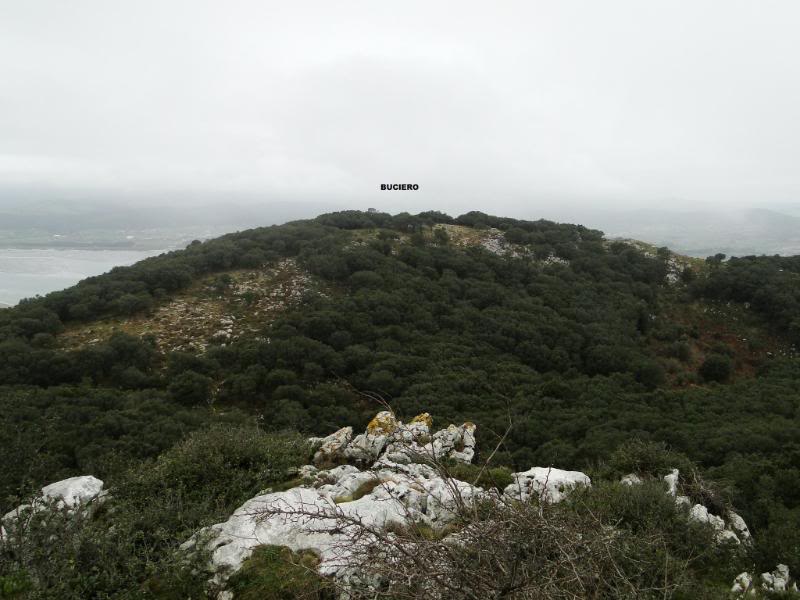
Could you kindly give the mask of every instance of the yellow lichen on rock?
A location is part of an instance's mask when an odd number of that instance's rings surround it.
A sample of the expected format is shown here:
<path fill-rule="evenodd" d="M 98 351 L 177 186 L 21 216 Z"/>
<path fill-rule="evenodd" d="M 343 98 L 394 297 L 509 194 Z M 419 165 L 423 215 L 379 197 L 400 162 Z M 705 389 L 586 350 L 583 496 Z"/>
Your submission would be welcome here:
<path fill-rule="evenodd" d="M 410 422 L 412 424 L 417 423 L 421 423 L 425 425 L 430 429 L 431 429 L 433 425 L 433 421 L 431 415 L 426 412 L 418 415 L 413 418 Z"/>
<path fill-rule="evenodd" d="M 387 435 L 392 433 L 398 428 L 399 423 L 395 416 L 390 411 L 382 411 L 377 414 L 370 422 L 367 427 L 367 433 L 373 435 Z"/>

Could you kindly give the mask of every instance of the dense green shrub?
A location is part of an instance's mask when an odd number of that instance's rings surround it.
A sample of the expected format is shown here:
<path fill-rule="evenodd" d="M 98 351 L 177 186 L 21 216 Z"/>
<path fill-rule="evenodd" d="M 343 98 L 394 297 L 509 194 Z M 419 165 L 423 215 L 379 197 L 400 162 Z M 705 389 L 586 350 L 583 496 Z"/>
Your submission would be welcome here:
<path fill-rule="evenodd" d="M 227 586 L 237 600 L 331 600 L 336 597 L 334 587 L 316 574 L 314 570 L 319 561 L 313 553 L 295 553 L 286 548 L 271 546 L 262 546 L 254 550 L 251 557 L 246 560 L 240 571 L 231 578 Z"/>
<path fill-rule="evenodd" d="M 207 404 L 211 396 L 212 380 L 210 377 L 195 372 L 191 370 L 187 370 L 176 376 L 168 385 L 167 390 L 174 401 L 185 406 L 193 406 Z"/>
<path fill-rule="evenodd" d="M 727 356 L 720 354 L 712 354 L 707 357 L 699 368 L 699 372 L 705 381 L 716 382 L 724 382 L 729 379 L 732 371 L 732 366 L 731 359 Z"/>

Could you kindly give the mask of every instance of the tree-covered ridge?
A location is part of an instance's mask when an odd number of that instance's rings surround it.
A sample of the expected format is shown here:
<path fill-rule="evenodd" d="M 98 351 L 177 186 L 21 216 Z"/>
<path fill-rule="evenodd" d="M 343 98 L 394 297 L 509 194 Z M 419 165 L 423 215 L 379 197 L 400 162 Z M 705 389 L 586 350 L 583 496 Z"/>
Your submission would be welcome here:
<path fill-rule="evenodd" d="M 515 425 L 496 458 L 521 470 L 540 463 L 592 470 L 630 437 L 670 444 L 726 483 L 762 545 L 766 570 L 800 542 L 800 454 L 797 438 L 800 362 L 790 353 L 787 326 L 797 292 L 791 258 L 713 260 L 669 279 L 670 255 L 604 239 L 601 232 L 574 225 L 500 218 L 474 212 L 455 218 L 436 212 L 394 215 L 352 211 L 227 235 L 99 276 L 0 313 L 0 445 L 16 466 L 0 474 L 0 509 L 12 506 L 22 492 L 71 473 L 91 472 L 113 480 L 121 465 L 156 456 L 191 430 L 204 428 L 216 420 L 256 418 L 263 428 L 322 434 L 347 424 L 363 425 L 374 412 L 377 394 L 403 416 L 429 410 L 438 422 L 469 420 L 480 423 L 479 450 L 489 452 L 511 415 Z M 288 260 L 320 286 L 267 317 L 242 304 L 253 328 L 234 339 L 209 339 L 203 351 L 173 350 L 119 325 L 126 319 L 150 319 L 181 294 L 195 295 L 198 281 L 225 287 L 225 274 L 262 271 Z M 107 335 L 93 343 L 64 343 L 74 331 L 102 326 Z M 783 300 L 780 321 L 770 315 L 776 297 Z"/>

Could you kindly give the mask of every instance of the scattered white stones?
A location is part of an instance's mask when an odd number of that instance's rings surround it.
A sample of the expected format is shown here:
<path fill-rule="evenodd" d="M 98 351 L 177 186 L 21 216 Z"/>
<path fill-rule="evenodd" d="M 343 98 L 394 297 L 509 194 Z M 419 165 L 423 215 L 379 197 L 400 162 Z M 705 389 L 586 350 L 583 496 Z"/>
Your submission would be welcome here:
<path fill-rule="evenodd" d="M 670 473 L 664 476 L 663 480 L 667 488 L 667 494 L 675 499 L 675 504 L 679 507 L 687 509 L 689 520 L 697 523 L 706 524 L 712 527 L 716 534 L 717 543 L 731 542 L 735 544 L 746 543 L 751 543 L 751 535 L 745 522 L 740 515 L 732 511 L 726 511 L 727 522 L 723 517 L 710 513 L 705 505 L 693 503 L 689 497 L 678 493 L 679 487 L 680 473 L 678 469 L 672 469 Z M 621 478 L 620 483 L 630 486 L 642 483 L 642 478 L 633 472 Z"/>
<path fill-rule="evenodd" d="M 402 526 L 418 522 L 438 529 L 453 520 L 459 507 L 481 500 L 500 502 L 504 500 L 555 503 L 562 501 L 570 491 L 582 486 L 591 486 L 591 479 L 584 473 L 547 467 L 536 467 L 512 475 L 514 481 L 501 493 L 489 492 L 465 482 L 443 477 L 433 463 L 444 458 L 470 462 L 475 452 L 475 426 L 467 423 L 431 433 L 432 418 L 426 413 L 407 423 L 401 422 L 389 411 L 377 414 L 364 432 L 354 437 L 352 427 L 345 427 L 324 438 L 316 438 L 315 464 L 302 466 L 296 471 L 301 483 L 288 491 L 274 492 L 267 490 L 243 504 L 225 521 L 202 530 L 181 546 L 187 550 L 204 544 L 211 553 L 209 568 L 215 583 L 223 586 L 228 577 L 237 570 L 259 545 L 285 546 L 295 551 L 312 551 L 320 558 L 318 569 L 322 575 L 335 577 L 343 585 L 358 573 L 357 561 L 365 547 L 376 541 L 375 531 L 393 525 Z M 666 491 L 678 505 L 685 506 L 689 520 L 711 526 L 719 542 L 749 543 L 750 533 L 743 519 L 736 513 L 728 512 L 725 518 L 711 513 L 701 504 L 692 504 L 688 497 L 680 495 L 680 472 L 674 468 L 664 479 Z M 760 575 L 763 589 L 778 591 L 796 589 L 784 564 L 774 571 Z M 753 579 L 748 573 L 741 573 L 734 582 L 732 593 L 755 593 Z M 622 478 L 621 483 L 631 486 L 643 483 L 641 475 L 631 473 Z"/>
<path fill-rule="evenodd" d="M 542 261 L 548 265 L 558 264 L 559 265 L 570 265 L 570 260 L 559 257 L 552 253 L 551 253 Z"/>
<path fill-rule="evenodd" d="M 181 293 L 155 307 L 150 316 L 137 315 L 118 323 L 123 330 L 152 336 L 159 351 L 188 351 L 203 355 L 211 344 L 226 345 L 244 336 L 251 337 L 266 323 L 308 294 L 325 296 L 322 284 L 302 269 L 294 258 L 287 258 L 253 269 L 229 271 L 230 284 L 224 292 L 218 291 L 215 281 L 217 274 L 206 277 L 203 293 Z M 61 334 L 68 346 L 100 343 L 107 340 L 110 329 L 99 330 L 81 328 Z"/>
<path fill-rule="evenodd" d="M 787 565 L 783 564 L 777 564 L 776 569 L 769 573 L 761 573 L 761 579 L 762 583 L 761 588 L 771 592 L 798 591 L 797 582 L 791 582 L 789 569 Z"/>
<path fill-rule="evenodd" d="M 622 477 L 620 481 L 621 484 L 629 486 L 637 485 L 642 483 L 642 479 L 638 475 L 634 473 L 630 473 Z"/>
<path fill-rule="evenodd" d="M 516 257 L 521 255 L 514 246 L 507 241 L 504 234 L 499 230 L 494 228 L 490 228 L 480 242 L 481 246 L 494 254 L 502 256 L 508 255 Z"/>
<path fill-rule="evenodd" d="M 778 564 L 776 568 L 771 572 L 765 572 L 760 575 L 761 589 L 768 592 L 798 592 L 798 587 L 797 583 L 791 576 L 788 566 L 784 564 Z M 737 575 L 731 588 L 731 593 L 739 595 L 756 595 L 758 586 L 751 575 L 747 571 Z"/>

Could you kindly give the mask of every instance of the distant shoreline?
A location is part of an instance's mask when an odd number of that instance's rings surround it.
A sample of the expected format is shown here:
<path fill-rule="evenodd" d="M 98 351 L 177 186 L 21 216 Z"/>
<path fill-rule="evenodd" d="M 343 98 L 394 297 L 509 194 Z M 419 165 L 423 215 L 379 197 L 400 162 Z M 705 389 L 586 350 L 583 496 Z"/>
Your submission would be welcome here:
<path fill-rule="evenodd" d="M 55 291 L 66 289 L 75 285 L 86 278 L 106 273 L 117 267 L 132 265 L 148 258 L 165 252 L 164 248 L 149 250 L 82 248 L 0 248 L 0 308 L 13 308 L 22 299 L 43 296 Z"/>
<path fill-rule="evenodd" d="M 184 248 L 185 246 L 179 244 L 174 247 L 167 248 L 162 244 L 147 245 L 92 243 L 87 243 L 83 244 L 75 242 L 67 242 L 62 244 L 56 243 L 16 242 L 10 243 L 0 243 L 0 250 L 65 250 L 98 251 L 141 252 L 149 252 L 158 251 L 167 252 Z"/>

